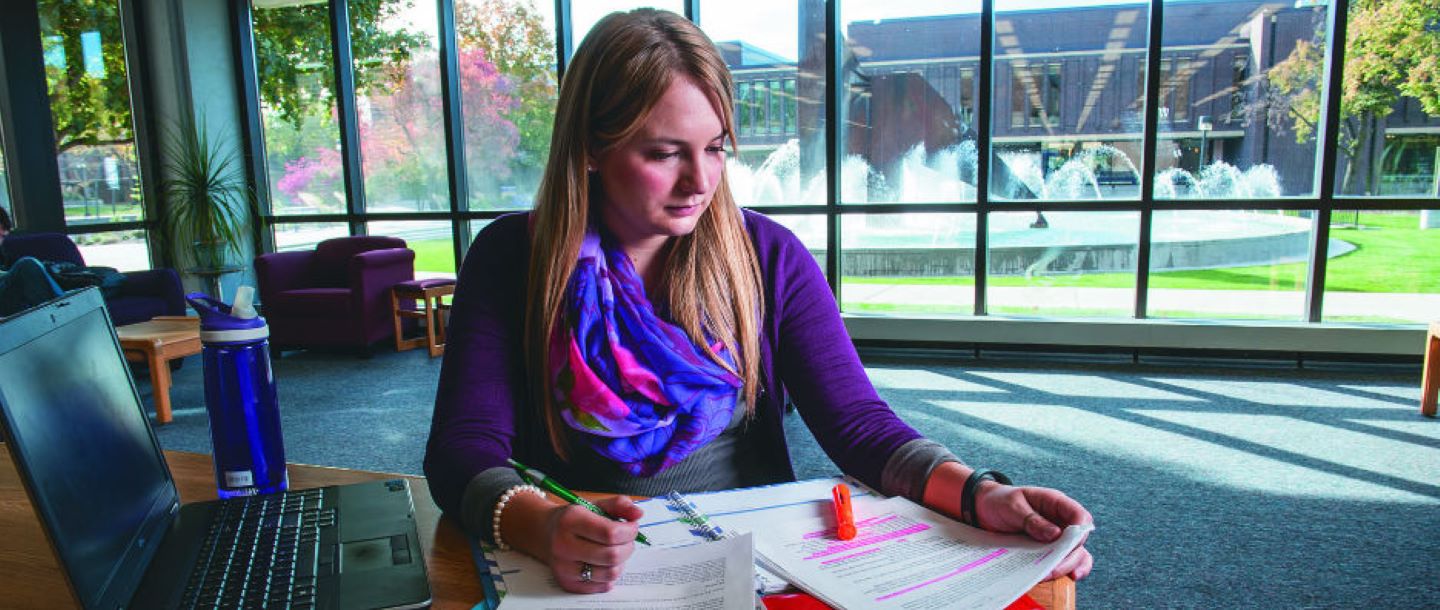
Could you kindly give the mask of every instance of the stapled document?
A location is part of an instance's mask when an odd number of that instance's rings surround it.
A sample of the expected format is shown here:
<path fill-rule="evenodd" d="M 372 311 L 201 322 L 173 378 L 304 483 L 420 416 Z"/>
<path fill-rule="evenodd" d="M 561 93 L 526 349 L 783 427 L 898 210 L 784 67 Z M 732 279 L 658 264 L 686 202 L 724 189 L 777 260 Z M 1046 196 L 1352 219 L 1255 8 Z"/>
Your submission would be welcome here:
<path fill-rule="evenodd" d="M 499 610 L 573 610 L 589 608 L 619 610 L 665 608 L 675 610 L 751 610 L 756 606 L 753 585 L 753 548 L 751 535 L 742 535 L 684 547 L 658 548 L 638 548 L 626 563 L 623 575 L 611 591 L 594 594 L 572 594 L 561 589 L 552 577 L 550 569 L 533 558 L 515 551 L 503 551 L 496 554 L 508 589 Z"/>
<path fill-rule="evenodd" d="M 872 609 L 901 608 L 908 610 L 968 608 L 1004 608 L 1048 575 L 1068 553 L 1082 542 L 1093 525 L 1068 526 L 1057 540 L 1045 544 L 1020 535 L 997 534 L 966 526 L 901 497 L 866 503 L 863 512 L 855 516 L 858 536 L 845 542 L 837 538 L 833 519 L 810 517 L 755 528 L 756 551 L 782 577 L 837 609 Z"/>

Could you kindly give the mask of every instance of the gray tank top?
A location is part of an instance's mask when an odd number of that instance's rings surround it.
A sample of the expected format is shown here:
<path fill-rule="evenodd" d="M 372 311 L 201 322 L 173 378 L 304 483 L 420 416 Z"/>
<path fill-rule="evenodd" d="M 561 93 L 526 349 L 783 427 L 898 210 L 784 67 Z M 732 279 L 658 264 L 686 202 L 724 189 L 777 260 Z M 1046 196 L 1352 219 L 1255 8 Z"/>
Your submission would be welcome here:
<path fill-rule="evenodd" d="M 771 470 L 758 463 L 759 453 L 748 449 L 754 435 L 748 434 L 744 403 L 737 402 L 731 421 L 718 437 L 695 451 L 679 463 L 649 478 L 631 476 L 611 460 L 595 453 L 575 431 L 570 432 L 571 447 L 575 448 L 566 477 L 575 477 L 572 486 L 582 486 L 587 489 L 602 489 L 629 495 L 650 496 L 664 495 L 673 490 L 683 492 L 712 491 L 757 485 L 766 482 L 760 478 Z"/>

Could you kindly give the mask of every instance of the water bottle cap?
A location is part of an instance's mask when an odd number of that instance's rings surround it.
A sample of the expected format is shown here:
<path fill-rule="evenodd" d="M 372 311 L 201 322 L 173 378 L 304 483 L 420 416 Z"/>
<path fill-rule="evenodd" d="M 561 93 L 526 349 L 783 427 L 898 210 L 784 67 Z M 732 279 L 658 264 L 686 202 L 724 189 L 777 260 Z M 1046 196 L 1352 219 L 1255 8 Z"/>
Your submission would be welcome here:
<path fill-rule="evenodd" d="M 251 317 L 243 317 L 232 310 L 232 307 L 203 293 L 195 292 L 186 295 L 186 299 L 199 315 L 201 319 L 200 339 L 205 343 L 229 343 L 260 340 L 268 337 L 268 327 L 263 317 L 255 316 L 252 307 L 249 311 Z"/>
<path fill-rule="evenodd" d="M 257 313 L 252 305 L 254 292 L 254 288 L 247 285 L 242 285 L 237 287 L 233 303 L 231 308 L 233 317 L 244 319 L 249 319 L 257 317 Z"/>

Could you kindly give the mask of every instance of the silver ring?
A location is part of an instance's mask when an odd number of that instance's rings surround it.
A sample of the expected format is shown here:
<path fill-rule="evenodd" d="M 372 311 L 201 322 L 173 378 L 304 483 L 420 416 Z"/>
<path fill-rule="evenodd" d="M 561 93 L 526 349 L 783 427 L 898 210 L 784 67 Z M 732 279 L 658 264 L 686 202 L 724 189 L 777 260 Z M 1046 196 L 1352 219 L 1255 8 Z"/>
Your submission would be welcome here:
<path fill-rule="evenodd" d="M 593 577 L 593 567 L 588 563 L 582 561 L 579 576 L 580 582 L 591 582 Z"/>

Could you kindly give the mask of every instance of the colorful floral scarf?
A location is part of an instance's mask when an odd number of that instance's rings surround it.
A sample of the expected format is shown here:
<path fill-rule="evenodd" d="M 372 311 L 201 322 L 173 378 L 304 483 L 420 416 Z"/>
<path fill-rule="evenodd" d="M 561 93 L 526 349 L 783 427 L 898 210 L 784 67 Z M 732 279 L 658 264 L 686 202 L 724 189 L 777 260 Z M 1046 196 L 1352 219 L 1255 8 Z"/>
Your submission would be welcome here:
<path fill-rule="evenodd" d="M 555 395 L 563 420 L 583 437 L 595 451 L 614 461 L 633 476 L 649 477 L 677 463 L 719 435 L 731 420 L 742 379 L 706 356 L 681 327 L 660 317 L 645 295 L 643 282 L 625 253 L 591 227 L 582 241 L 578 263 L 569 285 L 565 317 L 553 336 L 549 361 Z M 718 346 L 715 350 L 733 366 L 733 359 Z"/>

